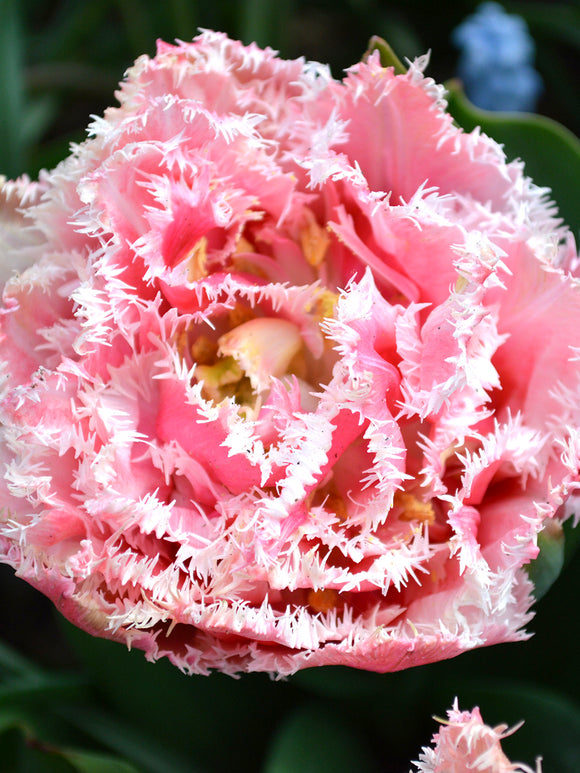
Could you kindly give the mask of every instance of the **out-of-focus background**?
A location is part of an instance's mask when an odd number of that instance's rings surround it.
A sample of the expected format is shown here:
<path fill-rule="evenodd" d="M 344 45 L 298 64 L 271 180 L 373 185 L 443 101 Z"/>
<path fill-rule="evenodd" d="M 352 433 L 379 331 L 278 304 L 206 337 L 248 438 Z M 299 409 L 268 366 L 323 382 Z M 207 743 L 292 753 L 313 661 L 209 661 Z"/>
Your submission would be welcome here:
<path fill-rule="evenodd" d="M 278 49 L 283 57 L 302 57 L 330 63 L 334 77 L 342 77 L 342 71 L 361 57 L 372 34 L 386 38 L 402 60 L 432 51 L 429 74 L 441 83 L 456 75 L 460 52 L 451 32 L 480 5 L 472 0 L 395 2 L 390 0 L 151 0 L 0 0 L 0 70 L 5 74 L 0 80 L 0 102 L 3 114 L 0 123 L 0 171 L 12 177 L 26 170 L 34 175 L 41 167 L 51 167 L 66 154 L 69 142 L 82 140 L 89 114 L 100 114 L 113 98 L 113 92 L 125 69 L 142 53 L 154 54 L 156 38 L 190 40 L 200 27 L 224 31 L 236 39 Z M 580 3 L 576 0 L 502 2 L 505 11 L 522 15 L 536 45 L 535 64 L 544 84 L 536 108 L 580 135 L 580 92 L 577 81 L 580 70 Z"/>
<path fill-rule="evenodd" d="M 256 771 L 263 773 L 341 773 L 348 770 L 404 773 L 436 728 L 430 714 L 443 716 L 456 694 L 466 710 L 479 703 L 488 722 L 527 720 L 523 729 L 505 743 L 508 753 L 531 764 L 541 752 L 545 757 L 544 773 L 574 773 L 580 770 L 580 672 L 577 666 L 580 631 L 577 596 L 580 577 L 580 561 L 569 549 L 563 574 L 537 606 L 537 615 L 528 628 L 536 634 L 530 642 L 483 649 L 450 661 L 400 674 L 380 676 L 341 669 L 317 669 L 278 684 L 259 674 L 236 681 L 222 677 L 185 677 L 166 663 L 148 665 L 140 653 L 127 654 L 121 646 L 95 640 L 60 624 L 46 600 L 0 565 L 0 772 L 79 771 L 85 773 Z M 456 77 L 461 69 L 459 37 L 455 31 L 480 5 L 470 0 L 415 0 L 411 3 L 371 0 L 0 0 L 0 173 L 12 177 L 52 167 L 67 155 L 70 143 L 83 141 L 91 114 L 99 114 L 114 101 L 113 93 L 126 68 L 142 53 L 154 55 L 156 38 L 191 40 L 199 27 L 221 30 L 240 40 L 275 47 L 283 57 L 303 57 L 329 63 L 335 78 L 361 57 L 372 34 L 385 38 L 403 61 L 432 50 L 428 74 L 442 83 Z M 536 48 L 529 60 L 541 79 L 534 108 L 580 135 L 580 0 L 502 2 L 503 8 L 524 18 Z M 84 759 L 62 749 L 89 749 Z M 567 201 L 568 211 L 578 213 L 578 205 Z M 91 766 L 100 754 L 113 755 Z"/>

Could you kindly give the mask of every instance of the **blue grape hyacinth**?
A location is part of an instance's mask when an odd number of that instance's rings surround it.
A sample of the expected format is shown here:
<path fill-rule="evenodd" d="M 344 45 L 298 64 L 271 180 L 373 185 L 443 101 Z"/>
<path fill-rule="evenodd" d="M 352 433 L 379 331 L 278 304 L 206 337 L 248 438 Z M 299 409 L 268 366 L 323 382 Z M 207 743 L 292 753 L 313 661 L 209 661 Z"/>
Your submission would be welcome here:
<path fill-rule="evenodd" d="M 498 111 L 534 111 L 542 86 L 542 79 L 533 66 L 535 45 L 529 33 L 525 20 L 519 16 L 506 13 L 502 6 L 494 2 L 485 2 L 479 6 L 475 13 L 465 19 L 452 33 L 452 41 L 461 51 L 457 72 L 463 83 L 467 96 L 475 105 L 484 109 Z"/>

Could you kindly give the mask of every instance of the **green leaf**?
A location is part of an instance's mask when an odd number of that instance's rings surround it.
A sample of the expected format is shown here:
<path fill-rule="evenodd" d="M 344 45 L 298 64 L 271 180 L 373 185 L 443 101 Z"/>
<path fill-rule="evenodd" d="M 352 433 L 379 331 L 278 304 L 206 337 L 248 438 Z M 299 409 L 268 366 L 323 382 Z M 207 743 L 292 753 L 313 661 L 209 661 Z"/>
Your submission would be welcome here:
<path fill-rule="evenodd" d="M 124 23 L 126 37 L 135 58 L 154 49 L 155 37 L 151 15 L 148 4 L 140 0 L 117 0 L 116 4 Z"/>
<path fill-rule="evenodd" d="M 363 57 L 365 61 L 373 51 L 379 51 L 380 60 L 383 67 L 393 67 L 396 74 L 404 74 L 407 70 L 388 43 L 382 38 L 374 35 L 369 42 L 367 50 Z"/>
<path fill-rule="evenodd" d="M 565 543 L 564 530 L 558 522 L 549 521 L 538 536 L 538 546 L 540 550 L 538 556 L 525 567 L 530 578 L 534 584 L 534 597 L 538 600 L 543 597 L 558 577 L 564 565 L 564 553 Z"/>
<path fill-rule="evenodd" d="M 39 667 L 34 664 L 8 645 L 0 640 L 0 668 L 8 672 L 23 675 L 29 673 L 40 673 Z"/>
<path fill-rule="evenodd" d="M 35 146 L 31 149 L 29 165 L 27 171 L 32 177 L 36 177 L 41 169 L 52 169 L 65 158 L 70 154 L 70 144 L 74 142 L 79 143 L 85 139 L 85 132 L 78 132 L 78 133 L 62 136 L 50 142 Z"/>
<path fill-rule="evenodd" d="M 88 686 L 87 680 L 74 674 L 55 674 L 30 673 L 20 678 L 4 682 L 0 687 L 0 707 L 13 705 L 15 702 L 32 701 L 36 704 L 40 702 L 49 702 L 83 696 Z"/>
<path fill-rule="evenodd" d="M 31 100 L 23 114 L 23 121 L 21 129 L 24 142 L 28 145 L 36 143 L 51 123 L 56 115 L 57 109 L 57 103 L 53 96 L 48 94 L 39 97 L 33 101 Z"/>
<path fill-rule="evenodd" d="M 2 762 L 2 769 L 4 773 L 18 773 L 19 765 L 19 758 L 22 746 L 22 735 L 18 727 L 12 727 L 2 731 L 0 734 L 0 759 Z"/>
<path fill-rule="evenodd" d="M 503 145 L 508 160 L 520 159 L 525 162 L 525 171 L 537 185 L 550 188 L 562 218 L 572 229 L 577 236 L 580 231 L 580 208 L 578 204 L 578 187 L 580 183 L 580 142 L 577 137 L 563 126 L 544 116 L 515 113 L 499 113 L 481 110 L 470 103 L 456 80 L 446 83 L 448 90 L 449 111 L 459 125 L 469 132 L 479 125 L 484 132 Z"/>
<path fill-rule="evenodd" d="M 69 721 L 87 734 L 118 754 L 138 765 L 148 773 L 196 773 L 199 769 L 193 761 L 181 758 L 173 749 L 169 749 L 158 742 L 156 738 L 130 725 L 109 711 L 105 712 L 93 706 L 77 706 L 73 707 L 61 707 L 58 712 Z M 130 690 L 130 685 L 126 685 L 126 689 Z"/>
<path fill-rule="evenodd" d="M 33 701 L 33 705 L 21 704 L 18 700 L 14 702 L 0 709 L 0 762 L 2 758 L 2 746 L 14 746 L 14 741 L 10 742 L 10 737 L 20 736 L 23 743 L 27 743 L 40 747 L 48 744 L 51 749 L 60 748 L 72 748 L 85 745 L 86 741 L 86 735 L 80 733 L 67 721 L 58 715 L 59 701 L 45 703 Z M 4 769 L 0 764 L 0 770 L 4 773 Z M 65 705 L 71 702 L 65 700 Z"/>
<path fill-rule="evenodd" d="M 3 734 L 12 729 L 19 729 L 27 732 L 31 732 L 27 716 L 22 711 L 15 707 L 11 707 L 7 709 L 0 709 L 0 734 Z"/>
<path fill-rule="evenodd" d="M 188 762 L 188 773 L 198 770 L 210 770 L 214 773 L 227 773 L 235 768 L 235 760 L 225 753 L 216 756 L 216 750 L 223 746 L 224 728 L 227 728 L 228 749 L 244 748 L 244 769 L 257 771 L 263 756 L 264 745 L 290 707 L 295 705 L 296 692 L 289 684 L 272 681 L 266 674 L 248 674 L 238 680 L 216 673 L 209 677 L 183 674 L 166 659 L 153 663 L 147 661 L 141 651 L 129 651 L 121 644 L 92 637 L 63 621 L 63 631 L 92 679 L 103 701 L 120 722 L 138 730 L 144 739 L 154 738 L 157 743 Z M 124 749 L 108 745 L 120 753 Z M 133 761 L 138 762 L 137 758 L 126 753 Z M 101 740 L 106 741 L 104 731 Z"/>
<path fill-rule="evenodd" d="M 242 38 L 245 43 L 255 42 L 259 45 L 264 46 L 272 41 L 273 33 L 273 5 L 267 0 L 246 0 L 241 9 L 242 15 L 241 23 L 242 31 Z"/>
<path fill-rule="evenodd" d="M 309 706 L 294 713 L 282 725 L 269 751 L 263 773 L 345 773 L 356 771 L 363 773 L 370 773 L 379 769 L 368 751 L 368 744 L 353 731 L 352 727 L 339 716 L 332 713 L 322 706 Z"/>
<path fill-rule="evenodd" d="M 21 746 L 17 767 L 14 769 L 14 773 L 74 773 L 74 770 L 68 762 L 52 750 L 29 745 L 27 742 Z"/>
<path fill-rule="evenodd" d="M 127 762 L 115 757 L 83 751 L 60 750 L 61 756 L 69 762 L 75 769 L 79 773 L 139 773 L 139 769 Z"/>
<path fill-rule="evenodd" d="M 95 32 L 104 27 L 114 0 L 94 0 L 90 2 L 68 2 L 55 4 L 50 15 L 48 26 L 44 28 L 43 34 L 37 35 L 35 40 L 37 60 L 44 64 L 53 59 L 65 60 L 70 57 L 77 55 L 79 51 L 88 49 L 87 42 L 91 37 L 95 38 Z"/>
<path fill-rule="evenodd" d="M 416 724 L 409 719 L 417 714 L 417 708 L 432 688 L 431 678 L 427 667 L 409 669 L 393 673 L 382 674 L 343 667 L 330 666 L 313 668 L 298 672 L 288 679 L 291 684 L 324 701 L 343 717 L 354 717 L 367 733 L 378 739 L 394 770 L 400 770 L 414 752 Z M 429 707 L 424 716 L 429 717 Z"/>
<path fill-rule="evenodd" d="M 20 127 L 22 122 L 24 106 L 24 93 L 22 60 L 23 38 L 20 23 L 18 8 L 16 0 L 1 0 L 0 5 L 0 117 L 0 173 L 13 177 L 23 173 L 24 151 Z"/>
<path fill-rule="evenodd" d="M 2 773 L 26 773 L 30 771 L 36 773 L 69 773 L 73 770 L 67 762 L 56 754 L 54 748 L 45 744 L 39 737 L 34 723 L 27 713 L 13 708 L 9 710 L 0 710 L 0 756 Z"/>
<path fill-rule="evenodd" d="M 534 594 L 536 601 L 543 597 L 559 576 L 564 567 L 569 563 L 580 545 L 580 528 L 574 526 L 575 518 L 571 517 L 562 525 L 556 522 L 549 522 L 538 536 L 538 545 L 540 552 L 536 559 L 531 562 L 525 568 L 535 587 Z"/>

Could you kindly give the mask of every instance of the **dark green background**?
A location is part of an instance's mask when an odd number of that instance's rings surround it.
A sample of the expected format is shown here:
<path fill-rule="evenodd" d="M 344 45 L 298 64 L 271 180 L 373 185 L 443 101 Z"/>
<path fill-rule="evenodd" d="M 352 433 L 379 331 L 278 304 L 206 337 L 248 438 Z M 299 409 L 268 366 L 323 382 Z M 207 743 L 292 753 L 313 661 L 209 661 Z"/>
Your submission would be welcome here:
<path fill-rule="evenodd" d="M 0 69 L 8 75 L 0 81 L 0 104 L 7 106 L 0 122 L 0 169 L 11 176 L 55 164 L 66 152 L 69 140 L 82 140 L 90 113 L 100 114 L 112 100 L 112 94 L 125 69 L 142 53 L 154 54 L 156 38 L 190 40 L 199 26 L 219 30 L 247 43 L 254 41 L 278 49 L 283 57 L 301 56 L 329 63 L 336 78 L 361 56 L 372 34 L 387 39 L 403 60 L 432 50 L 430 73 L 438 82 L 453 77 L 458 53 L 450 43 L 450 31 L 478 5 L 470 0 L 387 2 L 372 0 L 164 0 L 0 0 Z M 506 9 L 524 13 L 537 44 L 537 64 L 546 85 L 539 107 L 539 111 L 560 121 L 578 135 L 580 131 L 580 96 L 577 79 L 580 62 L 580 5 L 578 0 L 535 1 L 505 2 Z"/>

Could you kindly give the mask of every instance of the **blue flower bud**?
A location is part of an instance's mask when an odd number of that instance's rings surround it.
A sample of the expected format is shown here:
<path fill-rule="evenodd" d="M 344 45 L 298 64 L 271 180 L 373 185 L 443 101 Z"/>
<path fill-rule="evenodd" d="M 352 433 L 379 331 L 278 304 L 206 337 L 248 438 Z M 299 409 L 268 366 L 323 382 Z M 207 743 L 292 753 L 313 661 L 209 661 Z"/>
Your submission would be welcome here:
<path fill-rule="evenodd" d="M 533 111 L 542 88 L 542 80 L 533 66 L 535 47 L 524 19 L 516 15 L 507 14 L 500 4 L 493 2 L 485 2 L 479 6 L 476 12 L 464 20 L 452 33 L 452 41 L 461 51 L 457 69 L 468 97 L 476 106 L 490 110 L 513 111 Z"/>

